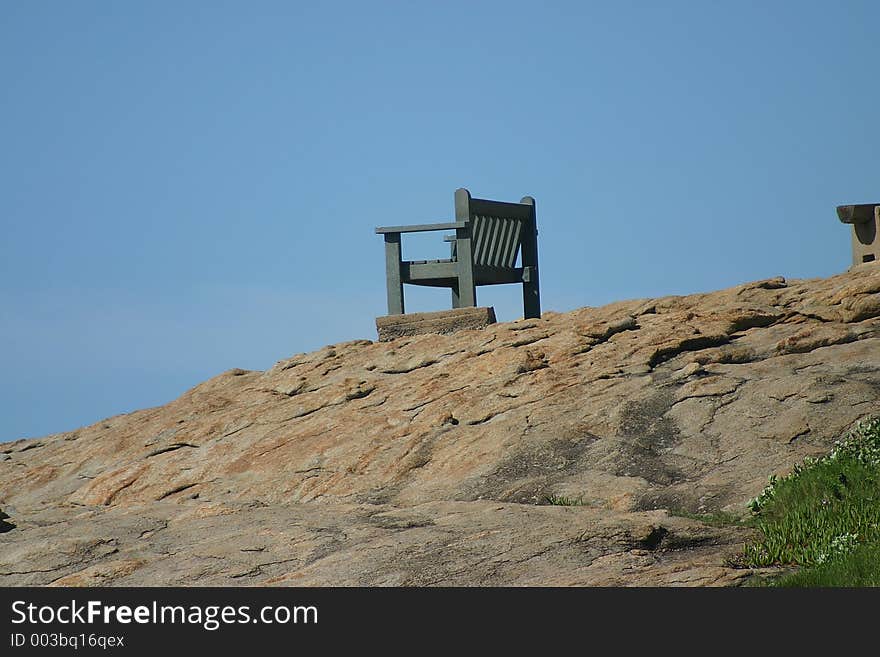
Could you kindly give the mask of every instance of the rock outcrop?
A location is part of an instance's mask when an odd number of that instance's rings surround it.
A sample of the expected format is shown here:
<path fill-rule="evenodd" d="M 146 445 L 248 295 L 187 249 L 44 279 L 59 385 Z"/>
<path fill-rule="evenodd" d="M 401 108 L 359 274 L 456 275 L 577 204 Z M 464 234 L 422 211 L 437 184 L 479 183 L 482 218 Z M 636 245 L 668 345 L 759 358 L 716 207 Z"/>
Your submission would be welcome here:
<path fill-rule="evenodd" d="M 381 342 L 356 340 L 283 360 L 266 372 L 230 369 L 164 406 L 120 416 L 75 431 L 0 445 L 0 504 L 15 526 L 0 535 L 0 585 L 724 585 L 742 582 L 751 572 L 734 564 L 751 530 L 736 526 L 712 527 L 694 516 L 721 511 L 743 514 L 747 500 L 760 492 L 771 473 L 783 473 L 805 457 L 822 453 L 857 420 L 880 410 L 880 265 L 820 280 L 768 279 L 709 294 L 627 301 L 445 335 L 422 335 Z"/>

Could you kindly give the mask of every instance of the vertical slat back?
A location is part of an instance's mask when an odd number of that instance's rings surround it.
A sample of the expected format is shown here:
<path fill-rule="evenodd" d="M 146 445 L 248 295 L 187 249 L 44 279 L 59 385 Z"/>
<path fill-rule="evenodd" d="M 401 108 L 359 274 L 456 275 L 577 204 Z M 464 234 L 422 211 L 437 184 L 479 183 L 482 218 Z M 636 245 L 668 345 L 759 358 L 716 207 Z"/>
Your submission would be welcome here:
<path fill-rule="evenodd" d="M 515 218 L 486 215 L 475 215 L 473 219 L 474 263 L 480 265 L 510 268 L 514 267 L 521 244 L 523 225 L 522 220 Z"/>

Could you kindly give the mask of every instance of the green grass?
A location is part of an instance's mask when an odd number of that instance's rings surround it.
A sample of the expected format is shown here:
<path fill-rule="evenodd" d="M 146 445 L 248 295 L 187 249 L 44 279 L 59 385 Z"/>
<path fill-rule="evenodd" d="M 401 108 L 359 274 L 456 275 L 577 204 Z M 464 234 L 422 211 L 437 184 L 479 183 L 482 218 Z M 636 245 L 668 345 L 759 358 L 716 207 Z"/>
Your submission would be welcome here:
<path fill-rule="evenodd" d="M 561 495 L 550 495 L 545 498 L 545 504 L 549 505 L 566 506 L 582 506 L 584 503 L 582 496 L 577 498 L 573 498 Z"/>
<path fill-rule="evenodd" d="M 843 556 L 816 567 L 804 569 L 770 582 L 773 586 L 782 587 L 873 587 L 880 586 L 880 543 L 875 542 L 867 544 L 858 545 L 853 551 Z"/>
<path fill-rule="evenodd" d="M 874 586 L 880 583 L 880 453 L 880 417 L 862 422 L 836 445 L 830 454 L 819 459 L 810 459 L 783 478 L 772 477 L 764 491 L 749 504 L 761 536 L 759 540 L 745 547 L 743 564 L 755 567 L 778 566 L 798 566 L 797 571 L 766 583 L 775 586 Z"/>

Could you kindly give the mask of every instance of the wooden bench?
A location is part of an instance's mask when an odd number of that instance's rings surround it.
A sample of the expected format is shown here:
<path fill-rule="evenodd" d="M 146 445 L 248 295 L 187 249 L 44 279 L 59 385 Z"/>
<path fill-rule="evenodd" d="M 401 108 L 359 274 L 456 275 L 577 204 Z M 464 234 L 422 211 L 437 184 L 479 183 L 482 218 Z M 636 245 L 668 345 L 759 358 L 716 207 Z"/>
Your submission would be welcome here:
<path fill-rule="evenodd" d="M 389 315 L 405 313 L 403 284 L 451 288 L 452 308 L 476 307 L 476 286 L 522 283 L 524 318 L 539 318 L 541 314 L 539 286 L 536 215 L 534 198 L 526 196 L 518 203 L 513 203 L 472 198 L 467 189 L 461 188 L 455 191 L 455 222 L 384 227 L 376 228 L 376 233 L 384 235 L 388 310 Z M 403 261 L 401 247 L 401 236 L 406 233 L 455 230 L 455 234 L 444 238 L 451 243 L 450 259 Z"/>

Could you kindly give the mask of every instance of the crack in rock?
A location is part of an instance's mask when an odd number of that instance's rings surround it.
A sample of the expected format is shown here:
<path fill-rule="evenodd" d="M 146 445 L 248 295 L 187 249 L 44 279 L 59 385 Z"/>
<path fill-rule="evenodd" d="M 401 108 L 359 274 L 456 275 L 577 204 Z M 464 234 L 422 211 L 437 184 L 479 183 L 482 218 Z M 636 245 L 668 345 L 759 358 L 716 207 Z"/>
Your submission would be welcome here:
<path fill-rule="evenodd" d="M 417 357 L 403 363 L 388 366 L 378 371 L 384 374 L 404 374 L 436 364 L 439 360 L 429 357 Z"/>
<path fill-rule="evenodd" d="M 723 334 L 717 335 L 708 335 L 685 339 L 680 341 L 673 345 L 661 347 L 655 350 L 648 360 L 648 366 L 653 369 L 660 364 L 686 352 L 700 351 L 705 349 L 722 346 L 729 343 L 731 339 L 729 335 Z"/>
<path fill-rule="evenodd" d="M 182 448 L 198 448 L 200 446 L 184 442 L 180 442 L 155 449 L 147 454 L 146 454 L 144 458 L 150 458 L 162 454 L 178 450 Z"/>
<path fill-rule="evenodd" d="M 170 496 L 181 492 L 191 488 L 197 485 L 202 482 L 196 482 L 194 483 L 184 484 L 175 487 L 163 493 L 156 497 L 156 501 L 160 501 Z"/>

